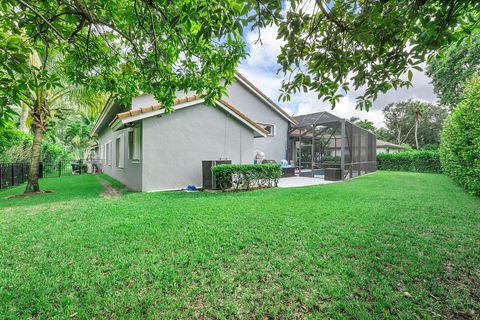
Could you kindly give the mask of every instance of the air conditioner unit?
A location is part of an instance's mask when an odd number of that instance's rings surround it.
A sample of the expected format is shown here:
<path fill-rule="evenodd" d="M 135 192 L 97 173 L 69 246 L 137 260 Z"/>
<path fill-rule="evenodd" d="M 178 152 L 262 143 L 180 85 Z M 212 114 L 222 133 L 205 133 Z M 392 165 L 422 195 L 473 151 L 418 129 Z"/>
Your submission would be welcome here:
<path fill-rule="evenodd" d="M 212 173 L 211 170 L 212 167 L 219 164 L 231 164 L 231 160 L 204 160 L 202 162 L 203 188 L 206 189 L 218 189 L 215 177 Z"/>

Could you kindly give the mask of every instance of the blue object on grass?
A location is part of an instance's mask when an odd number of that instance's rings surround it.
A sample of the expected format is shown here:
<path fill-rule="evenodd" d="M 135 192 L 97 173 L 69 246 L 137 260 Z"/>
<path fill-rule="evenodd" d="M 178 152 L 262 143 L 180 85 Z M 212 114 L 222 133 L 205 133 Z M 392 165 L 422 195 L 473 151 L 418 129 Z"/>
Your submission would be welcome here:
<path fill-rule="evenodd" d="M 188 185 L 185 190 L 190 191 L 198 191 L 198 190 L 195 185 Z"/>

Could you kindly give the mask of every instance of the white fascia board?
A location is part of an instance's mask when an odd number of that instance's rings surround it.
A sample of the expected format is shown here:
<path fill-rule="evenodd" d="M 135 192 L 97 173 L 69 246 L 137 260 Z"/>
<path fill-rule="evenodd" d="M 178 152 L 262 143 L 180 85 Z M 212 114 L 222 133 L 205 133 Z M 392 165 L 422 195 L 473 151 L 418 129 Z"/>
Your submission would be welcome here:
<path fill-rule="evenodd" d="M 126 119 L 120 120 L 118 120 L 122 122 L 122 124 L 126 124 L 137 121 L 152 117 L 163 114 L 165 113 L 165 109 L 159 109 L 161 110 L 152 111 L 126 118 Z M 183 103 L 176 106 L 174 106 L 174 110 L 177 110 L 202 103 L 205 100 L 201 99 L 199 99 L 192 101 Z"/>
<path fill-rule="evenodd" d="M 251 128 L 254 132 L 258 133 L 261 137 L 266 137 L 267 135 L 251 124 L 247 121 L 242 118 L 234 112 L 228 108 L 224 106 L 221 102 L 218 101 L 215 103 L 228 113 L 233 116 L 238 120 L 246 125 Z"/>
<path fill-rule="evenodd" d="M 285 114 L 278 110 L 279 106 L 274 105 L 268 100 L 256 91 L 259 90 L 254 88 L 249 84 L 247 83 L 240 77 L 235 75 L 235 79 L 241 83 L 254 94 L 259 98 L 266 104 L 284 118 L 289 123 L 293 123 L 291 119 L 288 118 Z"/>

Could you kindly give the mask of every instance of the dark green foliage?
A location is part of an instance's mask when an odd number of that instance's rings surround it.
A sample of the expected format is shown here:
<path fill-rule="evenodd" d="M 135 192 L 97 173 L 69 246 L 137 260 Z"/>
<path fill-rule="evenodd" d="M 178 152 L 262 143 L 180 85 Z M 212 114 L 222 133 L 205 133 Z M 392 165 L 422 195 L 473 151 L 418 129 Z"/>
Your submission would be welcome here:
<path fill-rule="evenodd" d="M 432 79 L 434 90 L 442 104 L 453 107 L 460 101 L 465 83 L 471 76 L 480 71 L 480 33 L 477 33 L 471 37 L 470 41 L 463 41 L 454 43 L 446 50 L 434 59 L 430 60 L 428 63 L 427 73 Z"/>
<path fill-rule="evenodd" d="M 285 20 L 281 21 L 279 28 L 279 36 L 285 43 L 278 58 L 281 69 L 287 76 L 282 87 L 282 98 L 288 100 L 291 94 L 310 90 L 318 93 L 319 97 L 335 105 L 345 91 L 365 88 L 357 98 L 357 107 L 368 109 L 377 95 L 392 89 L 404 86 L 409 87 L 415 70 L 422 70 L 421 64 L 425 61 L 426 55 L 440 50 L 447 45 L 478 29 L 478 14 L 480 6 L 477 0 L 448 1 L 442 0 L 348 1 L 344 0 L 324 1 L 312 1 L 295 0 L 287 2 L 291 5 Z"/>
<path fill-rule="evenodd" d="M 441 173 L 441 167 L 438 151 L 419 150 L 421 151 L 412 150 L 410 151 L 395 153 L 382 153 L 377 155 L 377 169 L 380 170 L 403 171 L 430 173 Z"/>
<path fill-rule="evenodd" d="M 417 137 L 420 149 L 427 144 L 439 144 L 442 125 L 448 113 L 445 107 L 423 102 L 422 101 L 408 100 L 389 104 L 383 108 L 383 112 L 386 128 L 377 134 L 380 139 L 392 142 L 399 145 L 406 143 L 413 147 L 416 147 L 415 130 L 415 125 L 417 122 Z"/>
<path fill-rule="evenodd" d="M 440 152 L 442 163 L 442 167 L 445 173 L 451 177 L 466 189 L 473 193 L 480 195 L 480 77 L 476 76 L 467 83 L 463 98 L 449 117 L 445 123 L 441 141 Z"/>
<path fill-rule="evenodd" d="M 7 163 L 27 162 L 30 160 L 31 154 L 32 141 L 33 139 L 31 134 L 25 133 L 18 129 L 11 122 L 7 121 L 3 127 L 0 126 L 0 162 Z M 46 162 L 55 163 L 60 160 L 69 158 L 69 153 L 65 150 L 65 146 L 59 141 L 54 141 L 44 140 L 41 145 L 42 153 L 41 160 Z"/>
<path fill-rule="evenodd" d="M 21 49 L 55 47 L 65 54 L 65 64 L 70 80 L 107 92 L 115 92 L 117 99 L 126 102 L 141 91 L 152 93 L 170 111 L 177 91 L 190 91 L 205 95 L 205 99 L 211 103 L 222 95 L 232 79 L 237 65 L 246 55 L 245 33 L 250 29 L 261 28 L 274 24 L 278 25 L 278 37 L 284 42 L 281 53 L 277 58 L 285 77 L 282 97 L 288 100 L 293 93 L 310 90 L 334 104 L 339 100 L 341 92 L 365 87 L 363 94 L 357 97 L 357 106 L 368 109 L 375 97 L 391 89 L 411 85 L 413 70 L 420 70 L 426 55 L 467 36 L 478 29 L 478 0 L 451 1 L 437 0 L 357 1 L 335 0 L 331 2 L 294 0 L 288 2 L 288 7 L 282 0 L 242 1 L 216 0 L 183 1 L 85 0 L 1 0 L 0 40 L 15 37 L 13 43 L 0 43 L 0 61 L 0 71 L 20 72 L 26 58 Z M 0 82 L 11 82 L 11 76 L 4 72 L 0 78 Z M 22 92 L 22 86 L 13 85 L 9 91 Z M 0 105 L 0 116 L 6 114 Z M 261 43 L 261 29 L 257 41 Z"/>
<path fill-rule="evenodd" d="M 276 187 L 279 179 L 282 174 L 282 170 L 280 164 L 263 164 L 259 165 L 251 164 L 223 164 L 212 167 L 212 172 L 215 176 L 218 184 L 221 189 L 224 190 L 231 188 L 236 191 L 243 189 L 248 190 L 253 188 Z"/>

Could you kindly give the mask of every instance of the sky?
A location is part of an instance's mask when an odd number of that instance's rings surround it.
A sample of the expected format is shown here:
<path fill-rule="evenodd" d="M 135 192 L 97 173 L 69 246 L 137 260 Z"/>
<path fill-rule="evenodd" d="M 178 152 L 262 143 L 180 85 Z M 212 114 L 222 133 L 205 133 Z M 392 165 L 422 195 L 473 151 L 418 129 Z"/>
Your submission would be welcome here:
<path fill-rule="evenodd" d="M 330 104 L 317 99 L 317 94 L 313 92 L 305 93 L 300 93 L 293 95 L 291 101 L 286 103 L 278 102 L 279 91 L 283 77 L 276 74 L 279 67 L 276 61 L 282 44 L 281 40 L 276 39 L 277 35 L 277 26 L 272 26 L 262 30 L 261 35 L 262 44 L 253 44 L 258 37 L 258 33 L 254 31 L 247 34 L 246 39 L 248 46 L 249 56 L 240 64 L 238 71 L 273 100 L 277 102 L 284 110 L 293 115 L 299 115 L 322 111 L 328 111 L 343 118 L 349 118 L 353 116 L 363 119 L 367 119 L 373 122 L 376 127 L 384 127 L 382 111 L 381 113 L 382 108 L 389 103 L 411 99 L 421 100 L 427 102 L 436 102 L 437 98 L 433 91 L 430 78 L 422 72 L 414 71 L 412 83 L 414 87 L 407 89 L 403 88 L 398 90 L 392 90 L 383 95 L 379 96 L 369 111 L 361 111 L 355 109 L 355 97 L 359 95 L 358 92 L 350 91 L 340 101 L 332 111 Z"/>

